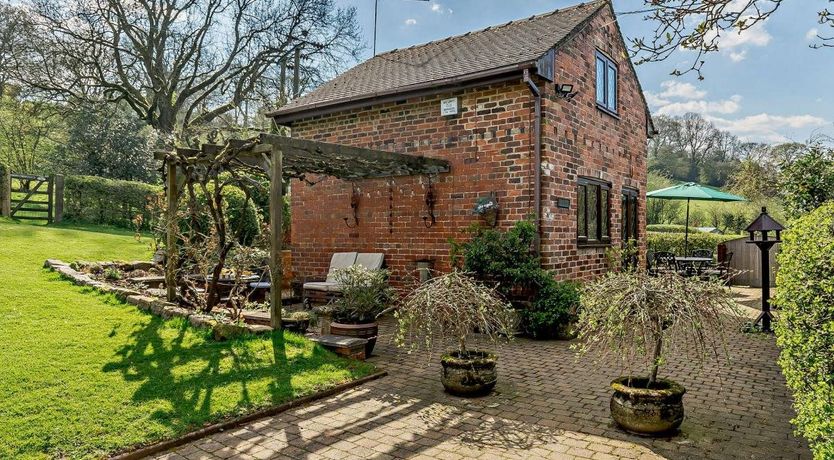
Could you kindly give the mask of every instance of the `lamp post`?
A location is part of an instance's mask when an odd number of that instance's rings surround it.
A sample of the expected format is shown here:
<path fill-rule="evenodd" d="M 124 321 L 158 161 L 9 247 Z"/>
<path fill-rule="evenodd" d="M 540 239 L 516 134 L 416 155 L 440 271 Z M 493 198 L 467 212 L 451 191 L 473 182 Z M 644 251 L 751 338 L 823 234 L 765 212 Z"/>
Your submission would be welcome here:
<path fill-rule="evenodd" d="M 757 245 L 761 252 L 762 312 L 755 321 L 756 326 L 761 322 L 761 330 L 764 332 L 772 332 L 771 325 L 773 317 L 770 310 L 770 262 L 769 253 L 771 248 L 777 243 L 781 242 L 781 231 L 785 229 L 781 224 L 769 216 L 767 212 L 766 207 L 762 207 L 761 214 L 748 226 L 746 230 L 749 234 L 748 243 Z M 770 240 L 769 232 L 775 232 L 775 238 Z"/>

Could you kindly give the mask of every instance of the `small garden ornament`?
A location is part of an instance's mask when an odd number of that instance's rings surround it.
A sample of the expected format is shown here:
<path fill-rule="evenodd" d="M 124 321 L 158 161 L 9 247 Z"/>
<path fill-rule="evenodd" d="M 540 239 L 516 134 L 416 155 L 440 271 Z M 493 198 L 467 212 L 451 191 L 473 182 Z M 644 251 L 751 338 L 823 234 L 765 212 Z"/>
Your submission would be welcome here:
<path fill-rule="evenodd" d="M 610 402 L 611 415 L 618 425 L 630 432 L 646 435 L 658 435 L 673 432 L 680 426 L 684 417 L 683 397 L 685 390 L 683 386 L 670 380 L 658 377 L 659 368 L 671 354 L 682 353 L 690 360 L 702 365 L 711 356 L 717 356 L 726 349 L 723 332 L 728 322 L 738 318 L 737 306 L 725 287 L 718 282 L 707 282 L 671 274 L 652 276 L 628 270 L 620 272 L 612 272 L 601 278 L 588 284 L 583 288 L 578 326 L 580 342 L 573 347 L 581 354 L 594 351 L 601 359 L 612 358 L 618 361 L 628 370 L 640 365 L 646 366 L 649 375 L 619 377 L 611 383 L 614 393 Z"/>
<path fill-rule="evenodd" d="M 474 214 L 481 216 L 485 223 L 491 227 L 496 227 L 498 215 L 500 208 L 497 199 L 493 194 L 488 196 L 479 198 L 473 209 Z"/>
<path fill-rule="evenodd" d="M 410 351 L 423 347 L 432 355 L 437 349 L 446 347 L 446 339 L 453 340 L 456 347 L 442 356 L 442 384 L 449 393 L 462 396 L 473 396 L 489 393 L 496 383 L 496 355 L 488 351 L 471 349 L 468 345 L 469 336 L 476 330 L 494 344 L 503 337 L 511 338 L 515 327 L 515 316 L 511 306 L 499 298 L 494 290 L 479 283 L 461 272 L 455 271 L 432 279 L 420 285 L 405 298 L 394 315 L 399 324 L 395 339 L 398 346 L 404 347 L 408 346 Z"/>

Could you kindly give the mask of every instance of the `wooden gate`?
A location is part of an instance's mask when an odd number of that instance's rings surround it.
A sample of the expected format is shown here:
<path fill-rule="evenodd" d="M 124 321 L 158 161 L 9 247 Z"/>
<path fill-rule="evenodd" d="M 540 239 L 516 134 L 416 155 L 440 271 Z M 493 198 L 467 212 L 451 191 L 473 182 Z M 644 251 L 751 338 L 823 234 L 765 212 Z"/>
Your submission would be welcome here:
<path fill-rule="evenodd" d="M 50 176 L 36 176 L 17 174 L 10 174 L 11 206 L 11 217 L 15 219 L 38 220 L 44 220 L 53 223 L 53 196 L 54 178 Z"/>

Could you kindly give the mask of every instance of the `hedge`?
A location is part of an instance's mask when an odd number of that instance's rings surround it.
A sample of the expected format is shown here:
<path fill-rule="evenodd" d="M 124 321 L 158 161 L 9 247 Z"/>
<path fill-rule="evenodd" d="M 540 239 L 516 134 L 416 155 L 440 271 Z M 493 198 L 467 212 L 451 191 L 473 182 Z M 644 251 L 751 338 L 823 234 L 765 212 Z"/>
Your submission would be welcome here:
<path fill-rule="evenodd" d="M 779 315 L 775 325 L 777 343 L 781 349 L 780 363 L 788 385 L 794 395 L 794 405 L 797 415 L 793 421 L 799 433 L 809 440 L 815 459 L 834 459 L 834 229 L 834 203 L 829 203 L 791 222 L 791 228 L 784 233 L 778 260 L 780 267 L 776 280 L 779 288 L 774 302 L 779 308 Z"/>
<path fill-rule="evenodd" d="M 683 233 L 687 227 L 685 225 L 675 224 L 648 224 L 646 227 L 648 232 L 671 233 Z M 701 232 L 693 227 L 690 227 L 690 232 Z"/>
<path fill-rule="evenodd" d="M 92 176 L 66 176 L 64 183 L 64 220 L 75 222 L 133 228 L 133 218 L 139 214 L 143 216 L 143 228 L 148 230 L 152 221 L 151 201 L 162 192 L 162 187 L 139 182 L 109 179 Z"/>
<path fill-rule="evenodd" d="M 673 233 L 647 232 L 648 252 L 652 253 L 659 252 L 671 252 L 675 254 L 683 254 L 685 249 L 685 233 Z M 705 233 L 697 233 L 689 232 L 689 252 L 698 249 L 709 249 L 715 253 L 718 245 L 724 242 L 744 237 L 741 235 L 725 235 Z"/>

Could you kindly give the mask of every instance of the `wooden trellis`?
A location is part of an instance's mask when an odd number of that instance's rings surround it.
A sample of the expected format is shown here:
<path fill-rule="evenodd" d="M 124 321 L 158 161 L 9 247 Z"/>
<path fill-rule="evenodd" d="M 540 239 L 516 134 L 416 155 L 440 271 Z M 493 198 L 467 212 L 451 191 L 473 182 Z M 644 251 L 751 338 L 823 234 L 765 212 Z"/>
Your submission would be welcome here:
<path fill-rule="evenodd" d="M 225 168 L 244 167 L 255 167 L 264 170 L 270 179 L 269 203 L 270 213 L 270 259 L 269 263 L 272 287 L 270 291 L 270 306 L 271 326 L 276 329 L 281 327 L 281 294 L 282 274 L 281 251 L 283 189 L 282 184 L 284 178 L 304 179 L 308 175 L 326 175 L 349 181 L 365 179 L 415 175 L 433 175 L 450 171 L 449 163 L 444 160 L 292 138 L 270 134 L 262 134 L 250 140 L 233 140 L 224 145 L 205 144 L 201 149 L 178 149 L 172 152 L 157 152 L 156 159 L 164 160 L 167 173 L 167 191 L 168 207 L 166 281 L 168 301 L 176 300 L 176 239 L 178 199 L 177 167 L 220 161 Z"/>

